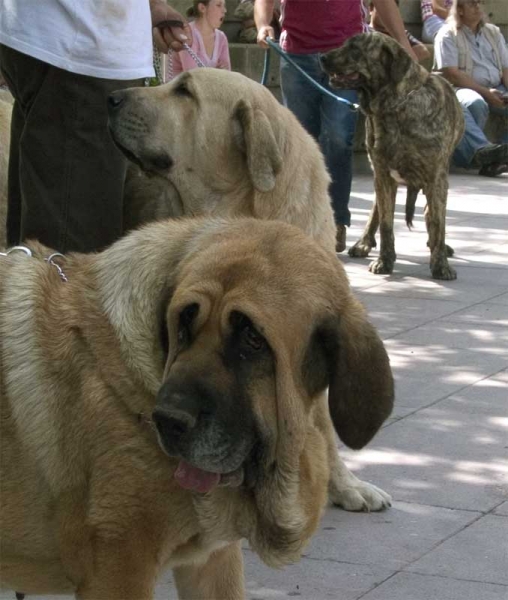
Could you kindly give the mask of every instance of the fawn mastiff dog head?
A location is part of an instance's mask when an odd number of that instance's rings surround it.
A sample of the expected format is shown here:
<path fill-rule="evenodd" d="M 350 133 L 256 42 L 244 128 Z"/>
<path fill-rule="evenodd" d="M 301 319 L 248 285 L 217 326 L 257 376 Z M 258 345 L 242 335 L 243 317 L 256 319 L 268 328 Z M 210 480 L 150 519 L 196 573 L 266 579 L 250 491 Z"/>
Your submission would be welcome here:
<path fill-rule="evenodd" d="M 126 192 L 126 219 L 129 226 L 135 226 L 140 222 L 168 216 L 211 214 L 217 216 L 249 216 L 286 221 L 299 227 L 324 246 L 335 249 L 335 227 L 328 189 L 330 179 L 321 153 L 315 141 L 303 128 L 291 112 L 280 104 L 265 87 L 238 73 L 216 69 L 201 68 L 185 72 L 166 85 L 149 88 L 136 88 L 114 92 L 109 99 L 109 125 L 114 141 L 127 157 L 142 169 L 129 169 Z"/>
<path fill-rule="evenodd" d="M 1 474 L 2 484 L 0 573 L 4 584 L 18 591 L 41 593 L 74 591 L 82 598 L 150 598 L 160 569 L 173 566 L 181 597 L 240 598 L 243 593 L 240 540 L 245 537 L 265 562 L 276 565 L 296 560 L 318 524 L 327 496 L 329 469 L 327 449 L 328 425 L 332 420 L 343 442 L 358 449 L 370 440 L 392 409 L 393 383 L 384 345 L 351 293 L 345 273 L 336 258 L 296 228 L 282 223 L 252 219 L 230 221 L 206 218 L 159 222 L 139 229 L 100 254 L 56 257 L 68 281 L 64 282 L 48 257 L 50 250 L 31 243 L 32 257 L 18 251 L 0 258 Z"/>

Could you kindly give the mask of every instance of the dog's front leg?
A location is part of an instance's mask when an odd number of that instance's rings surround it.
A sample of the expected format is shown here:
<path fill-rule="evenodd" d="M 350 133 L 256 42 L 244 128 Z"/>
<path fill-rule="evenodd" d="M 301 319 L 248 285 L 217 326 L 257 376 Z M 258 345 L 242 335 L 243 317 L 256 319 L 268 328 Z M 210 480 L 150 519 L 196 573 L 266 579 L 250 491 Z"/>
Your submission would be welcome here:
<path fill-rule="evenodd" d="M 174 569 L 174 577 L 180 600 L 241 600 L 245 599 L 244 588 L 243 560 L 240 541 L 229 545 L 225 548 L 213 552 L 205 564 L 198 566 L 182 566 Z"/>
<path fill-rule="evenodd" d="M 365 229 L 361 237 L 348 252 L 351 257 L 364 257 L 368 256 L 372 248 L 376 247 L 375 235 L 379 226 L 379 214 L 376 201 L 374 201 Z"/>
<path fill-rule="evenodd" d="M 132 544 L 125 540 L 112 542 L 95 541 L 93 555 L 93 565 L 90 565 L 90 571 L 78 588 L 76 595 L 77 600 L 152 600 L 158 571 L 153 545 L 146 540 L 139 539 Z"/>
<path fill-rule="evenodd" d="M 431 252 L 430 265 L 433 278 L 441 280 L 453 280 L 457 278 L 456 271 L 448 264 L 449 247 L 445 245 L 446 214 L 446 210 L 448 187 L 448 177 L 446 172 L 437 174 L 434 182 L 425 190 L 427 201 L 427 208 L 425 212 L 425 218 L 428 235 L 428 243 Z"/>
<path fill-rule="evenodd" d="M 370 271 L 377 274 L 388 274 L 392 273 L 396 256 L 395 252 L 393 228 L 395 203 L 397 187 L 397 183 L 391 176 L 388 170 L 379 168 L 374 165 L 374 185 L 376 198 L 375 201 L 379 214 L 380 240 L 380 253 L 379 258 L 371 263 L 369 267 Z"/>

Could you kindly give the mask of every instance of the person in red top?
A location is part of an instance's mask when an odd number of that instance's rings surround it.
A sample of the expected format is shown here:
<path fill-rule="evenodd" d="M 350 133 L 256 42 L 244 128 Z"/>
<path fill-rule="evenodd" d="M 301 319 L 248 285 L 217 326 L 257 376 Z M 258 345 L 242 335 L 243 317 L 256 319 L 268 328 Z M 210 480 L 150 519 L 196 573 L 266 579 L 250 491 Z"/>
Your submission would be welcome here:
<path fill-rule="evenodd" d="M 305 128 L 319 143 L 332 179 L 330 191 L 337 229 L 336 252 L 342 252 L 346 246 L 346 227 L 350 225 L 350 213 L 348 207 L 352 178 L 353 143 L 357 116 L 347 105 L 323 94 L 286 61 L 281 60 L 281 87 L 284 104 L 294 113 Z M 357 102 L 356 92 L 352 90 L 338 90 L 330 88 L 328 78 L 320 66 L 319 55 L 340 46 L 349 38 L 365 30 L 365 11 L 363 0 L 281 0 L 281 48 L 306 72 L 315 80 L 334 94 L 352 102 Z M 388 31 L 406 50 L 416 60 L 405 33 L 403 22 L 394 0 L 372 0 Z M 255 20 L 258 31 L 258 45 L 267 48 L 266 37 L 274 38 L 274 30 L 270 25 L 274 9 L 274 0 L 255 0 Z"/>

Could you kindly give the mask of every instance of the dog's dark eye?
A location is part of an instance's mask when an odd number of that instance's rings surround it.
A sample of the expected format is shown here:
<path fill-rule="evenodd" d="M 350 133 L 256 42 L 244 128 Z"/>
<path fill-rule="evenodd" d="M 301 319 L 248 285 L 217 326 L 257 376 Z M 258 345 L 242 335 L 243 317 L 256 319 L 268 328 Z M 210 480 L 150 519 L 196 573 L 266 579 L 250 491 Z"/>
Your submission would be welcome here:
<path fill-rule="evenodd" d="M 256 351 L 261 349 L 264 344 L 264 338 L 256 331 L 252 325 L 247 325 L 242 332 L 242 337 L 246 344 Z"/>
<path fill-rule="evenodd" d="M 238 340 L 240 348 L 240 356 L 242 356 L 242 349 L 247 349 L 251 351 L 258 352 L 266 347 L 267 344 L 265 339 L 257 330 L 249 318 L 241 313 L 237 312 L 233 312 L 231 316 L 231 323 L 238 336 Z"/>
<path fill-rule="evenodd" d="M 192 94 L 185 83 L 184 82 L 179 84 L 174 88 L 174 93 L 179 96 L 187 97 L 192 98 Z"/>
<path fill-rule="evenodd" d="M 193 303 L 185 307 L 181 312 L 179 316 L 178 335 L 178 342 L 180 346 L 189 342 L 191 338 L 191 332 L 192 324 L 199 311 L 199 304 Z"/>

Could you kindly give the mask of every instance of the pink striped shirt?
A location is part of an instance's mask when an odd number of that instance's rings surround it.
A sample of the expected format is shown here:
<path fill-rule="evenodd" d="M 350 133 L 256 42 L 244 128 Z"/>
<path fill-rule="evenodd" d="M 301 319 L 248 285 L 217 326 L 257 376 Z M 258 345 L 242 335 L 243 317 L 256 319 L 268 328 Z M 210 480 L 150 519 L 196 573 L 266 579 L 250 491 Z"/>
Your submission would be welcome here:
<path fill-rule="evenodd" d="M 223 31 L 215 28 L 214 37 L 214 47 L 211 57 L 207 54 L 202 36 L 193 21 L 190 25 L 192 31 L 193 41 L 191 48 L 206 67 L 211 67 L 231 70 L 228 42 L 227 38 Z M 172 53 L 173 73 L 173 77 L 184 71 L 190 70 L 198 66 L 188 51 L 184 50 L 177 53 Z M 166 81 L 170 79 L 168 69 L 166 71 Z"/>

